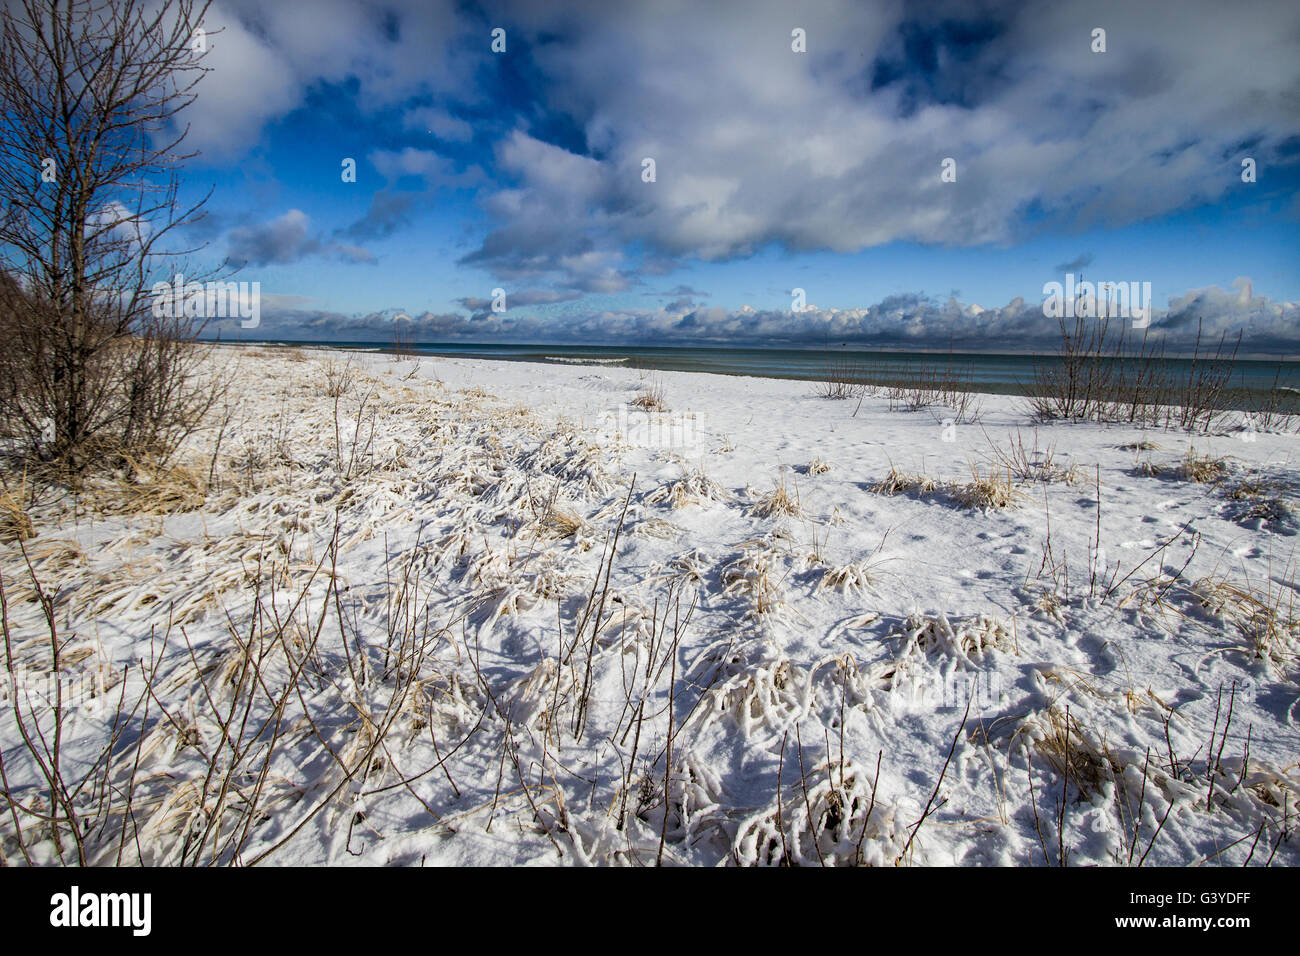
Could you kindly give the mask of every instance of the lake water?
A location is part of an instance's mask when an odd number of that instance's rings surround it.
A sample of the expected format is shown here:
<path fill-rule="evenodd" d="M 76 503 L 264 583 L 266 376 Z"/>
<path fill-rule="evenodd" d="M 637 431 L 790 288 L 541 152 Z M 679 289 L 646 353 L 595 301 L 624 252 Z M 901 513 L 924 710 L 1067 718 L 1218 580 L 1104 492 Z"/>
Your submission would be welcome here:
<path fill-rule="evenodd" d="M 447 343 L 414 345 L 412 351 L 429 356 L 446 356 L 573 365 L 610 366 L 754 376 L 824 382 L 833 367 L 852 368 L 874 379 L 900 377 L 923 370 L 950 366 L 965 387 L 988 392 L 1019 394 L 1033 384 L 1036 367 L 1059 365 L 1059 358 L 1049 355 L 854 350 L 850 348 L 819 349 L 700 347 L 599 346 Z M 1248 391 L 1269 391 L 1277 384 L 1300 395 L 1300 362 L 1277 359 L 1236 359 L 1229 386 Z M 378 351 L 389 351 L 389 343 L 367 342 L 311 343 L 316 345 Z M 1183 379 L 1191 369 L 1192 359 L 1165 359 L 1174 377 Z"/>

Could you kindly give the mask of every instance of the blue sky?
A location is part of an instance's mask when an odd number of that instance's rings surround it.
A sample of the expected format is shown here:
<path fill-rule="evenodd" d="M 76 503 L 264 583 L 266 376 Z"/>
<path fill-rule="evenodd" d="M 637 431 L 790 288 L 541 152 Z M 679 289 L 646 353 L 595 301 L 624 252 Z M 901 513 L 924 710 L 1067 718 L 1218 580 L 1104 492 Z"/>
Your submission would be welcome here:
<path fill-rule="evenodd" d="M 1202 320 L 1213 332 L 1243 330 L 1245 351 L 1300 351 L 1300 311 L 1300 8 L 1288 3 L 1008 3 L 651 3 L 364 3 L 339 0 L 285 4 L 220 0 L 207 15 L 210 70 L 187 117 L 198 157 L 186 167 L 187 193 L 213 188 L 208 220 L 192 231 L 208 261 L 239 263 L 238 279 L 262 284 L 262 338 L 385 339 L 403 321 L 419 340 L 816 343 L 834 339 L 883 344 L 1020 349 L 1051 338 L 1055 323 L 1042 315 L 1043 285 L 1071 271 L 1097 280 L 1151 282 L 1157 329 L 1176 338 Z M 342 182 L 343 159 L 356 160 L 357 182 Z M 493 289 L 505 290 L 505 312 L 490 311 Z M 956 181 L 941 181 L 943 159 L 955 159 Z M 240 334 L 234 319 L 212 325 L 225 337 Z M 1255 161 L 1256 182 L 1241 181 L 1244 158 Z M 505 30 L 505 52 L 490 49 L 495 28 Z M 1094 51 L 1094 29 L 1105 29 L 1105 52 Z M 655 160 L 655 181 L 642 178 L 645 158 Z M 791 311 L 796 287 L 811 308 Z"/>

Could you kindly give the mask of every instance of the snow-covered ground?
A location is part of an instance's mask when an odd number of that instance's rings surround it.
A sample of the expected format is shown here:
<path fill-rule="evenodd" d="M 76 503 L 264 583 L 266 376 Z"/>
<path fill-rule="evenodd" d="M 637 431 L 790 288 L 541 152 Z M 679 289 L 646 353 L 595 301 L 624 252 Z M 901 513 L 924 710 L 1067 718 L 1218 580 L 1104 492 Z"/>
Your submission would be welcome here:
<path fill-rule="evenodd" d="M 46 500 L 30 509 L 37 536 L 0 545 L 24 745 L 12 707 L 0 727 L 7 790 L 28 814 L 0 806 L 0 848 L 8 862 L 74 860 L 80 851 L 64 826 L 57 847 L 45 822 L 52 790 L 31 752 L 53 765 L 49 628 L 22 549 L 55 619 L 66 714 L 60 738 L 61 816 L 77 814 L 88 862 L 802 864 L 1032 865 L 1300 863 L 1300 608 L 1295 607 L 1298 437 L 1230 428 L 1210 436 L 1081 423 L 1034 424 L 1022 399 L 981 395 L 975 421 L 940 408 L 894 411 L 883 395 L 830 401 L 807 383 L 599 366 L 532 364 L 282 349 L 219 348 L 214 357 L 236 376 L 225 411 L 187 447 L 180 472 L 142 471 L 81 500 Z"/>

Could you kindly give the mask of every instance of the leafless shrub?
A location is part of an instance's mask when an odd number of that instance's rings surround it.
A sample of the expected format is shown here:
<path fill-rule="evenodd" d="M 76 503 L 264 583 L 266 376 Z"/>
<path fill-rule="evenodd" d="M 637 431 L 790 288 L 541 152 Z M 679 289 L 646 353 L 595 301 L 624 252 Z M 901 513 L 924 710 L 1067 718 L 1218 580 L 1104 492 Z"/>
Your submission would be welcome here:
<path fill-rule="evenodd" d="M 1061 343 L 1054 362 L 1035 362 L 1033 394 L 1029 403 L 1036 417 L 1045 420 L 1057 419 L 1078 420 L 1099 415 L 1111 391 L 1115 366 L 1115 352 L 1120 346 L 1112 343 L 1113 335 L 1108 317 L 1095 318 L 1081 314 L 1077 302 L 1072 326 L 1063 314 L 1058 320 L 1061 336 Z"/>
<path fill-rule="evenodd" d="M 329 360 L 324 367 L 325 393 L 329 398 L 340 398 L 352 391 L 357 382 L 357 373 L 350 359 L 343 362 Z"/>
<path fill-rule="evenodd" d="M 872 391 L 872 386 L 868 385 L 865 371 L 861 363 L 838 356 L 828 364 L 825 378 L 817 383 L 816 394 L 827 399 L 842 400 L 857 398 Z"/>
<path fill-rule="evenodd" d="M 1284 365 L 1280 362 L 1276 368 L 1271 387 L 1266 390 L 1252 392 L 1245 403 L 1246 422 L 1245 427 L 1252 431 L 1282 433 L 1300 431 L 1300 384 L 1293 375 L 1284 374 Z"/>
<path fill-rule="evenodd" d="M 416 356 L 414 334 L 406 319 L 393 319 L 390 352 L 395 361 Z"/>
<path fill-rule="evenodd" d="M 177 202 L 177 169 L 189 156 L 180 151 L 186 132 L 175 133 L 175 119 L 194 98 L 194 89 L 205 70 L 191 37 L 207 6 L 182 0 L 150 7 L 129 0 L 77 1 L 57 10 L 32 0 L 5 5 L 0 43 L 0 109 L 7 133 L 0 139 L 0 194 L 7 212 L 0 220 L 0 335 L 7 345 L 0 359 L 0 417 L 22 438 L 22 454 L 57 464 L 73 476 L 125 452 L 165 460 L 198 424 L 215 395 L 196 379 L 196 365 L 205 352 L 194 344 L 203 324 L 191 315 L 160 316 L 154 307 L 153 278 L 181 271 L 181 253 L 165 251 L 174 229 L 197 220 L 204 200 L 189 206 Z M 33 169 L 34 159 L 51 163 L 52 179 Z M 92 77 L 95 96 L 85 93 Z"/>
<path fill-rule="evenodd" d="M 1201 325 L 1198 321 L 1198 330 L 1189 372 L 1181 381 L 1174 397 L 1174 408 L 1167 413 L 1166 424 L 1173 423 L 1184 430 L 1206 432 L 1221 422 L 1225 414 L 1230 396 L 1228 388 L 1235 360 L 1240 344 L 1240 333 L 1229 351 L 1227 347 L 1226 332 L 1221 336 L 1213 354 L 1201 352 Z"/>
<path fill-rule="evenodd" d="M 1125 423 L 1206 432 L 1220 424 L 1235 400 L 1229 386 L 1241 335 L 1230 345 L 1225 331 L 1212 351 L 1204 344 L 1200 322 L 1190 358 L 1181 361 L 1165 357 L 1163 339 L 1155 338 L 1148 327 L 1139 341 L 1131 344 L 1125 324 L 1112 325 L 1109 315 L 1081 315 L 1077 308 L 1072 322 L 1060 317 L 1061 343 L 1054 357 L 1036 362 L 1029 398 L 1030 409 L 1038 420 L 1088 420 Z"/>
<path fill-rule="evenodd" d="M 1058 482 L 1075 483 L 1080 480 L 1077 465 L 1062 466 L 1058 463 L 1054 445 L 1040 447 L 1037 430 L 1035 428 L 1032 445 L 1027 447 L 1019 430 L 1010 438 L 1009 447 L 1005 450 L 990 441 L 991 457 L 995 465 L 1012 479 L 1019 482 L 1048 483 Z"/>
<path fill-rule="evenodd" d="M 974 389 L 971 366 L 960 367 L 953 353 L 949 352 L 944 361 L 928 360 L 909 365 L 897 372 L 885 390 L 891 409 L 900 408 L 910 412 L 939 406 L 950 410 L 955 422 L 974 421 L 979 415 L 979 401 Z"/>

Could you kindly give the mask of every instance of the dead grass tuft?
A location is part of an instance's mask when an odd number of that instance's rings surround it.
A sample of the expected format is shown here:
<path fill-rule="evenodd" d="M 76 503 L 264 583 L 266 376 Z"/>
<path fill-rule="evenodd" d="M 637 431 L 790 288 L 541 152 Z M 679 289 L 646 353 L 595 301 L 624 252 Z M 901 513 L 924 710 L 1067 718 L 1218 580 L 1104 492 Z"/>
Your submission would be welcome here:
<path fill-rule="evenodd" d="M 648 495 L 646 501 L 651 504 L 667 502 L 675 509 L 703 501 L 712 501 L 725 502 L 732 498 L 732 494 L 711 478 L 701 469 L 697 470 L 670 484 L 662 486 Z"/>
<path fill-rule="evenodd" d="M 750 514 L 757 517 L 802 517 L 804 512 L 799 500 L 797 488 L 788 488 L 783 475 L 774 489 L 761 497 L 751 508 Z"/>
<path fill-rule="evenodd" d="M 1177 469 L 1178 476 L 1196 483 L 1209 484 L 1216 484 L 1224 480 L 1229 472 L 1227 461 L 1223 458 L 1214 458 L 1208 455 L 1197 455 L 1195 448 L 1190 448 Z"/>
<path fill-rule="evenodd" d="M 205 478 L 198 468 L 185 465 L 166 465 L 150 459 L 127 459 L 127 469 L 112 481 L 88 483 L 87 488 L 87 499 L 94 509 L 104 514 L 128 515 L 177 513 L 194 510 L 202 506 L 206 500 L 208 488 Z"/>
<path fill-rule="evenodd" d="M 19 500 L 6 490 L 0 493 L 0 542 L 8 543 L 14 541 L 24 542 L 36 536 L 35 526 Z"/>
<path fill-rule="evenodd" d="M 1267 664 L 1280 675 L 1285 675 L 1300 657 L 1300 609 L 1296 605 L 1297 594 L 1293 588 L 1275 584 L 1270 576 L 1266 588 L 1256 588 L 1248 582 L 1238 583 L 1223 577 L 1205 577 L 1195 582 L 1190 590 L 1205 609 L 1231 623 L 1247 643 L 1240 649 Z M 1288 564 L 1286 578 L 1294 581 L 1294 567 Z"/>
<path fill-rule="evenodd" d="M 938 489 L 939 485 L 934 479 L 919 473 L 901 473 L 891 464 L 889 473 L 885 478 L 871 486 L 870 491 L 875 494 L 890 495 L 915 492 L 921 494 L 932 492 Z"/>
<path fill-rule="evenodd" d="M 972 480 L 965 484 L 954 487 L 952 494 L 955 501 L 963 507 L 985 511 L 1002 509 L 1017 503 L 1025 496 L 1013 487 L 1010 473 L 991 470 L 987 475 L 972 466 Z"/>
<path fill-rule="evenodd" d="M 1123 766 L 1112 754 L 1108 746 L 1066 709 L 1054 704 L 1027 721 L 1020 729 L 1032 739 L 1035 748 L 1048 762 L 1057 774 L 1067 779 L 1077 787 L 1083 796 L 1090 797 L 1100 792 L 1104 784 L 1113 781 L 1123 770 Z"/>
<path fill-rule="evenodd" d="M 630 405 L 644 411 L 653 411 L 664 412 L 669 410 L 667 405 L 665 391 L 662 384 L 658 382 L 651 382 L 642 386 L 638 395 L 630 401 Z"/>
<path fill-rule="evenodd" d="M 874 585 L 877 579 L 872 564 L 864 561 L 824 569 L 813 593 L 817 593 L 828 588 L 848 594 L 866 591 Z"/>

